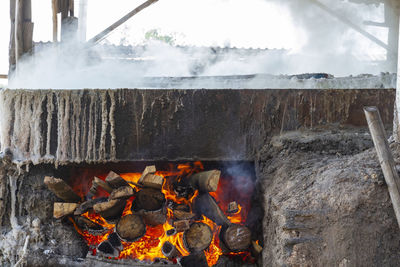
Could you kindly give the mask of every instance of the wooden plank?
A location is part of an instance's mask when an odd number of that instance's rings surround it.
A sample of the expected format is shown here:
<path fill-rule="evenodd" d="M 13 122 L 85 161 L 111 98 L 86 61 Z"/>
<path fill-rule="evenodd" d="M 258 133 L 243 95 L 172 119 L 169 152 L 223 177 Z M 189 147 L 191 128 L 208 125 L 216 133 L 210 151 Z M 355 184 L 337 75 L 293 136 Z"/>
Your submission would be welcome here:
<path fill-rule="evenodd" d="M 144 9 L 158 1 L 159 0 L 148 0 L 130 12 L 120 19 L 88 41 L 95 44 L 101 41 L 102 40 L 109 34 L 132 17 Z"/>
<path fill-rule="evenodd" d="M 397 221 L 400 227 L 400 179 L 396 169 L 396 167 L 387 139 L 384 127 L 378 109 L 375 107 L 365 107 L 364 110 L 373 141 L 378 157 L 384 176 L 388 189 Z"/>
<path fill-rule="evenodd" d="M 6 74 L 0 74 L 0 79 L 8 79 L 8 75 Z"/>
<path fill-rule="evenodd" d="M 23 18 L 25 22 L 31 21 L 32 19 L 32 7 L 31 0 L 22 0 L 24 1 L 23 14 Z"/>

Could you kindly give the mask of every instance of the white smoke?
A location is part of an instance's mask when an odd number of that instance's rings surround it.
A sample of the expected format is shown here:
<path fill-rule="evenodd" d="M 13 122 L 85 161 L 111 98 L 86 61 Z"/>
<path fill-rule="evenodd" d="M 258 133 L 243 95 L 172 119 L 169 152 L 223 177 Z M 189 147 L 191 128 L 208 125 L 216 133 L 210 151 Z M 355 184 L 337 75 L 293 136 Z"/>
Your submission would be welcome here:
<path fill-rule="evenodd" d="M 92 88 L 205 88 L 305 88 L 318 88 L 326 86 L 336 88 L 343 86 L 350 88 L 357 88 L 358 79 L 348 78 L 352 81 L 336 85 L 328 81 L 299 81 L 280 76 L 274 77 L 265 74 L 275 75 L 324 72 L 339 76 L 356 75 L 364 73 L 377 74 L 384 72 L 396 72 L 387 64 L 385 51 L 369 41 L 342 22 L 331 16 L 313 4 L 311 0 L 283 1 L 267 0 L 286 7 L 291 11 L 293 21 L 306 36 L 302 49 L 296 50 L 267 50 L 245 55 L 239 53 L 234 49 L 228 49 L 223 54 L 217 54 L 211 49 L 188 48 L 183 49 L 164 43 L 153 41 L 146 43 L 146 48 L 139 51 L 133 51 L 134 58 L 122 58 L 128 47 L 115 47 L 111 50 L 106 46 L 101 45 L 89 47 L 72 42 L 55 45 L 50 44 L 21 61 L 15 74 L 10 80 L 9 88 L 42 88 L 65 89 Z M 320 0 L 329 7 L 357 24 L 362 25 L 363 20 L 377 20 L 382 19 L 383 6 L 361 5 L 338 0 Z M 373 86 L 392 87 L 392 80 L 384 75 L 369 80 L 368 88 Z M 236 75 L 250 75 L 261 74 L 237 83 L 237 80 L 211 79 L 207 76 Z M 190 76 L 201 76 L 199 80 L 187 79 L 150 79 L 146 77 L 187 77 Z M 374 34 L 383 39 L 387 38 L 386 34 L 376 30 Z"/>

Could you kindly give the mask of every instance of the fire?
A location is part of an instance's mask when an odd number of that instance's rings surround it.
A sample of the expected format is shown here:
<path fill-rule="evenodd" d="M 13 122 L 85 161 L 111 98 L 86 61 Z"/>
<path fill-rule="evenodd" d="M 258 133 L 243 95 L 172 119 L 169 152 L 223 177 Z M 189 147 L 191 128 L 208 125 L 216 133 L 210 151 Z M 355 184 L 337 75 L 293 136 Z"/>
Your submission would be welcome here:
<path fill-rule="evenodd" d="M 176 247 L 182 257 L 190 255 L 190 253 L 185 247 L 183 240 L 183 231 L 172 235 L 167 235 L 167 231 L 173 229 L 173 211 L 167 206 L 167 220 L 164 224 L 153 227 L 147 226 L 145 235 L 135 242 L 122 242 L 123 249 L 121 250 L 117 259 L 128 258 L 137 259 L 143 261 L 153 261 L 156 259 L 166 259 L 161 250 L 164 243 L 168 241 Z M 220 207 L 230 221 L 236 224 L 244 224 L 250 207 L 250 193 L 245 197 L 238 197 L 240 194 L 231 193 L 233 186 L 229 179 L 221 178 L 217 191 L 210 194 L 214 197 Z M 191 207 L 194 200 L 198 194 L 197 190 L 188 198 L 180 197 L 174 192 L 172 181 L 181 181 L 191 174 L 204 170 L 204 168 L 201 162 L 195 162 L 191 164 L 180 164 L 175 167 L 170 164 L 170 170 L 166 171 L 157 171 L 156 175 L 164 177 L 164 182 L 162 186 L 162 191 L 167 201 L 172 201 L 177 204 L 183 204 Z M 115 228 L 115 224 L 108 222 L 98 214 L 91 212 L 86 212 L 82 216 L 102 226 L 106 230 L 99 235 L 92 234 L 85 230 L 79 229 L 78 225 L 70 218 L 79 234 L 84 238 L 95 255 L 96 248 L 101 242 L 105 241 Z M 207 224 L 211 228 L 213 235 L 211 244 L 205 251 L 208 265 L 211 266 L 215 265 L 221 255 L 226 255 L 229 257 L 241 256 L 242 259 L 250 256 L 250 252 L 230 253 L 224 253 L 221 248 L 219 242 L 219 237 L 221 226 L 216 225 L 213 221 L 204 216 L 196 221 Z M 120 176 L 127 181 L 137 192 L 142 188 L 137 184 L 142 173 L 121 173 Z M 238 211 L 233 214 L 226 213 L 227 207 L 230 201 L 238 201 Z M 127 204 L 122 215 L 127 215 L 132 213 L 131 209 L 134 196 L 127 200 Z M 102 192 L 95 197 L 109 195 L 107 193 Z M 86 194 L 90 186 L 86 185 Z M 97 176 L 104 180 L 104 175 Z"/>

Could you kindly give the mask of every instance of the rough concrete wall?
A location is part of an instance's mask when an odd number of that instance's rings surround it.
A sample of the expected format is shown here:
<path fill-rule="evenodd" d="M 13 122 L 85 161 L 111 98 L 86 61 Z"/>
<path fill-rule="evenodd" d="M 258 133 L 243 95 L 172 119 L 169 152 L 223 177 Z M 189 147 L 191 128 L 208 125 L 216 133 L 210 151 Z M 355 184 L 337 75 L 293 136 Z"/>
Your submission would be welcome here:
<path fill-rule="evenodd" d="M 259 166 L 259 176 L 263 180 L 265 200 L 264 234 L 265 245 L 263 259 L 266 266 L 397 266 L 400 261 L 400 234 L 385 182 L 374 149 L 359 153 L 372 144 L 368 135 L 343 133 L 291 133 L 275 139 L 266 146 L 261 154 Z M 392 144 L 393 151 L 399 151 L 399 144 Z M 397 162 L 400 156 L 397 152 Z"/>
<path fill-rule="evenodd" d="M 282 131 L 319 127 L 333 124 L 339 127 L 350 126 L 365 126 L 365 120 L 361 108 L 366 105 L 378 105 L 385 123 L 392 123 L 393 114 L 394 90 L 387 89 L 381 90 L 138 90 L 122 89 L 118 90 L 0 90 L 0 151 L 10 148 L 16 159 L 33 163 L 48 162 L 59 164 L 67 164 L 73 162 L 93 162 L 139 160 L 184 160 L 188 159 L 211 160 L 254 160 L 260 147 L 273 135 Z"/>

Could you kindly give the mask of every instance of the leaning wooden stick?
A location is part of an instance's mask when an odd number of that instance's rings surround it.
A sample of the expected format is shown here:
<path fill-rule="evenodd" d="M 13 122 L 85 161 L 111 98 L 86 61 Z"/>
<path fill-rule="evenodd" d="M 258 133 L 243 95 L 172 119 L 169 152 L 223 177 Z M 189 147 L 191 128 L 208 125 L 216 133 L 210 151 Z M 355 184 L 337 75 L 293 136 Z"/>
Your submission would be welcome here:
<path fill-rule="evenodd" d="M 400 179 L 398 175 L 392 153 L 391 153 L 386 136 L 385 130 L 377 107 L 365 107 L 364 110 L 365 114 L 374 144 L 387 186 L 395 213 L 397 221 L 400 228 Z"/>

